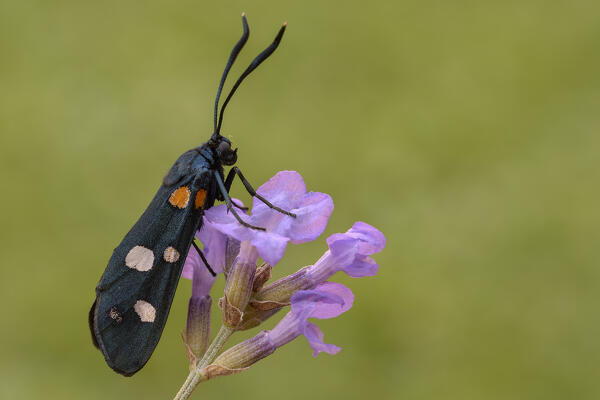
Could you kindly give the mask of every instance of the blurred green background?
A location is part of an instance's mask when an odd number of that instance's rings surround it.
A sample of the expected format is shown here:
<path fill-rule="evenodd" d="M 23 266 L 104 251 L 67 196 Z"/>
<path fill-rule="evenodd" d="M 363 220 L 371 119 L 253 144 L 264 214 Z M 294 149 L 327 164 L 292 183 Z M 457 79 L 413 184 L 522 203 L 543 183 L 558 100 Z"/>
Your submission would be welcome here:
<path fill-rule="evenodd" d="M 600 123 L 600 5 L 592 1 L 448 1 L 241 2 L 5 1 L 0 1 L 0 219 L 0 298 L 3 308 L 0 335 L 0 398 L 47 399 L 172 398 L 187 375 L 187 361 L 179 334 L 184 325 L 190 283 L 182 280 L 161 342 L 148 365 L 131 379 L 110 371 L 90 340 L 86 319 L 97 282 L 112 251 L 149 202 L 168 167 L 180 153 L 205 141 L 212 130 L 212 102 L 227 56 L 241 32 L 240 13 L 246 10 L 253 34 L 232 73 L 233 78 L 270 42 L 283 20 L 290 23 L 280 49 L 244 83 L 228 109 L 223 130 L 240 147 L 238 164 L 256 186 L 284 168 L 301 172 L 309 189 L 332 194 L 336 207 L 324 236 L 313 243 L 291 248 L 275 272 L 277 278 L 315 261 L 325 248 L 325 236 L 348 229 L 356 219 L 366 221 L 387 234 L 387 248 L 376 258 L 381 267 L 378 277 L 359 279 L 335 276 L 357 294 L 354 308 L 339 318 L 320 322 L 326 341 L 344 347 L 339 355 L 314 358 L 303 337 L 243 373 L 201 384 L 193 398 L 298 399 L 598 399 L 600 395 L 599 241 Z M 233 194 L 249 202 L 238 183 Z"/>

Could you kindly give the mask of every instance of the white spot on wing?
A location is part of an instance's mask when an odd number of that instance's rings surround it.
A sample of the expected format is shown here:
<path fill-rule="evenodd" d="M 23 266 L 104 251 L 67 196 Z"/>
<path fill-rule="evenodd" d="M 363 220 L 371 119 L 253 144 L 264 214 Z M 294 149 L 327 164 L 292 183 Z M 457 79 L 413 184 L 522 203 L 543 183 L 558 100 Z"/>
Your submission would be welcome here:
<path fill-rule="evenodd" d="M 154 256 L 153 251 L 149 249 L 142 246 L 135 246 L 130 250 L 125 259 L 125 264 L 126 266 L 143 272 L 151 269 L 153 265 L 154 260 Z"/>
<path fill-rule="evenodd" d="M 149 303 L 143 300 L 139 300 L 135 303 L 134 308 L 135 312 L 138 314 L 142 322 L 154 322 L 156 314 L 156 309 Z"/>
<path fill-rule="evenodd" d="M 166 261 L 170 263 L 174 263 L 179 259 L 180 255 L 178 251 L 174 248 L 170 246 L 165 249 L 163 256 L 165 260 Z"/>

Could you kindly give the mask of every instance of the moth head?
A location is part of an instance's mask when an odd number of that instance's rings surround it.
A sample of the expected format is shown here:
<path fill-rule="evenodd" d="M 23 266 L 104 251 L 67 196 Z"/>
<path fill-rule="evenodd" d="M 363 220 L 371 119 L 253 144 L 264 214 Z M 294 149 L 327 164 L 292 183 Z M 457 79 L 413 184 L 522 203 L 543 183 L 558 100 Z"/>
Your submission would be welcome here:
<path fill-rule="evenodd" d="M 236 164 L 237 158 L 237 148 L 232 150 L 230 141 L 226 138 L 220 135 L 213 143 L 213 150 L 215 151 L 217 159 L 220 160 L 221 164 L 228 166 Z"/>

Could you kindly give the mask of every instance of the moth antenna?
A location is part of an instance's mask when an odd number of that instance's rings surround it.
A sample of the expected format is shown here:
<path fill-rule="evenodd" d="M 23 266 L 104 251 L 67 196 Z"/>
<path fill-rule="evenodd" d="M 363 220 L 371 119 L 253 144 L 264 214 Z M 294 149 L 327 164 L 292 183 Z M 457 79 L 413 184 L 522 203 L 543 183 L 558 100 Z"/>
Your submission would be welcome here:
<path fill-rule="evenodd" d="M 249 28 L 246 17 L 245 13 L 242 13 L 243 32 L 242 36 L 236 44 L 233 49 L 230 55 L 225 68 L 223 72 L 217 92 L 214 108 L 214 131 L 218 136 L 217 129 L 217 124 L 218 106 L 221 93 L 229 71 L 243 47 L 247 41 L 249 36 Z"/>
<path fill-rule="evenodd" d="M 235 83 L 223 104 L 220 111 L 219 120 L 215 131 L 217 135 L 219 134 L 221 127 L 225 108 L 233 95 L 244 79 L 265 60 L 276 50 L 282 38 L 286 28 L 287 22 L 281 27 L 273 42 L 254 59 L 247 68 L 241 75 Z"/>

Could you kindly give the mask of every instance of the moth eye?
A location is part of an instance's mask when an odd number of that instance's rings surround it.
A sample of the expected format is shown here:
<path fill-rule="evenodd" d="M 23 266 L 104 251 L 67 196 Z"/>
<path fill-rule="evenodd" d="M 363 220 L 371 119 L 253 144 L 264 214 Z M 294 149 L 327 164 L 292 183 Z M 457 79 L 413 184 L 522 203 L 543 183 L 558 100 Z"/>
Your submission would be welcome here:
<path fill-rule="evenodd" d="M 227 152 L 231 151 L 231 147 L 230 143 L 223 141 L 219 144 L 217 151 L 222 154 Z"/>

